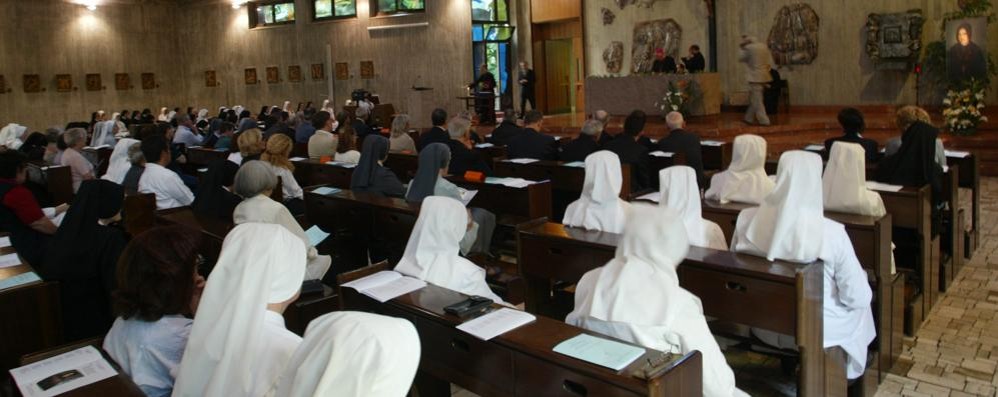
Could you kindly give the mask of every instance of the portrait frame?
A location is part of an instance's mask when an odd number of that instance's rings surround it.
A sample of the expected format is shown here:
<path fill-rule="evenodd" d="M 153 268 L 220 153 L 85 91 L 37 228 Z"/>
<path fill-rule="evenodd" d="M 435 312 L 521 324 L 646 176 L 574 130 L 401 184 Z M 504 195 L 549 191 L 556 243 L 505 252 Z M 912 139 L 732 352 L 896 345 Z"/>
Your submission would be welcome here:
<path fill-rule="evenodd" d="M 116 90 L 121 91 L 128 90 L 132 88 L 130 81 L 130 75 L 127 73 L 115 73 L 115 86 Z"/>
<path fill-rule="evenodd" d="M 23 87 L 25 93 L 38 93 L 44 91 L 44 88 L 42 88 L 40 75 L 36 74 L 25 74 L 22 79 Z"/>
<path fill-rule="evenodd" d="M 360 73 L 362 79 L 373 79 L 375 76 L 374 65 L 373 61 L 362 61 L 360 64 Z"/>
<path fill-rule="evenodd" d="M 267 83 L 270 84 L 275 84 L 281 82 L 280 75 L 280 67 L 267 67 L 265 68 Z"/>
<path fill-rule="evenodd" d="M 311 64 L 311 76 L 313 80 L 325 80 L 324 68 L 324 64 L 321 63 L 317 64 Z"/>
<path fill-rule="evenodd" d="M 100 91 L 104 89 L 102 82 L 102 78 L 101 74 L 86 74 L 85 79 L 86 91 Z"/>
<path fill-rule="evenodd" d="M 257 72 L 255 68 L 247 68 L 244 72 L 244 81 L 246 85 L 255 85 L 258 83 Z"/>
<path fill-rule="evenodd" d="M 58 74 L 55 76 L 56 82 L 56 92 L 73 92 L 73 83 L 71 74 Z"/>
<path fill-rule="evenodd" d="M 288 67 L 288 78 L 290 82 L 297 83 L 302 81 L 302 76 L 301 67 L 298 65 L 292 65 Z"/>
<path fill-rule="evenodd" d="M 966 81 L 973 78 L 980 80 L 986 78 L 988 71 L 988 58 L 987 17 L 974 17 L 952 20 L 947 22 L 945 35 L 947 73 L 950 83 L 956 83 Z M 963 29 L 969 29 L 968 36 L 969 41 L 966 46 L 959 42 L 958 37 Z"/>
<path fill-rule="evenodd" d="M 335 74 L 337 80 L 349 80 L 349 63 L 345 62 L 339 62 L 335 64 Z"/>
<path fill-rule="evenodd" d="M 151 90 L 157 88 L 156 80 L 154 73 L 141 73 L 141 85 L 143 90 Z"/>

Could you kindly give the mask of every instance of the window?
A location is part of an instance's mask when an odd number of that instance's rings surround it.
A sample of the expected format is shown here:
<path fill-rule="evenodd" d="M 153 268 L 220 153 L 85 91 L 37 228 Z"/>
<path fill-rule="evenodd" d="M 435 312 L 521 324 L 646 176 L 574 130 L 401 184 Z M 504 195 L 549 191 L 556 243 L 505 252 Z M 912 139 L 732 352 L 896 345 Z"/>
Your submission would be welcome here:
<path fill-rule="evenodd" d="M 376 9 L 372 9 L 372 15 L 382 15 L 403 14 L 415 12 L 421 12 L 425 11 L 425 0 L 370 0 L 372 5 L 376 5 Z"/>
<path fill-rule="evenodd" d="M 356 0 L 313 0 L 313 20 L 320 20 L 346 18 L 354 18 L 357 16 L 356 5 Z"/>
<path fill-rule="evenodd" d="M 509 22 L 507 0 L 472 0 L 472 20 L 476 22 Z"/>
<path fill-rule="evenodd" d="M 281 2 L 257 3 L 249 3 L 249 15 L 251 27 L 259 27 L 286 24 L 293 24 L 295 20 L 295 10 L 293 1 L 283 1 Z"/>
<path fill-rule="evenodd" d="M 470 0 L 472 12 L 473 66 L 473 74 L 477 80 L 480 74 L 479 67 L 484 64 L 487 68 L 496 78 L 498 86 L 498 95 L 495 104 L 497 108 L 504 100 L 511 103 L 512 92 L 511 87 L 512 62 L 511 41 L 515 28 L 508 24 L 509 19 L 507 4 L 508 0 Z"/>

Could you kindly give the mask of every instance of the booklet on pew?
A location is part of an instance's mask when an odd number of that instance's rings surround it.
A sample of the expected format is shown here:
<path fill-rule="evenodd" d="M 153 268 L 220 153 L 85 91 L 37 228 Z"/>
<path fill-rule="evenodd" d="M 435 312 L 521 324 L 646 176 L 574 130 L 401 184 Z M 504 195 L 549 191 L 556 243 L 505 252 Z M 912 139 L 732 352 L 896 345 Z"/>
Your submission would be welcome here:
<path fill-rule="evenodd" d="M 22 264 L 22 262 L 16 253 L 10 253 L 12 254 L 7 254 L 0 256 L 0 269 L 10 267 L 17 266 Z"/>
<path fill-rule="evenodd" d="M 649 153 L 650 156 L 666 158 L 670 158 L 674 156 L 674 153 L 670 152 L 658 151 L 654 151 Z"/>
<path fill-rule="evenodd" d="M 478 191 L 476 190 L 468 190 L 458 187 L 462 203 L 467 207 L 476 195 L 477 195 Z"/>
<path fill-rule="evenodd" d="M 313 246 L 317 246 L 331 234 L 324 231 L 317 226 L 313 226 L 305 232 L 311 245 Z"/>
<path fill-rule="evenodd" d="M 18 368 L 11 369 L 10 372 L 18 388 L 25 397 L 45 397 L 58 395 L 114 376 L 118 373 L 94 346 L 87 346 L 60 355 Z"/>
<path fill-rule="evenodd" d="M 512 159 L 502 160 L 504 161 L 517 164 L 527 164 L 534 163 L 539 161 L 541 161 L 537 159 L 523 158 L 515 158 L 517 159 Z"/>
<path fill-rule="evenodd" d="M 702 146 L 723 146 L 724 142 L 720 141 L 710 140 L 702 140 L 701 143 Z"/>
<path fill-rule="evenodd" d="M 326 163 L 324 164 L 326 164 L 349 169 L 357 167 L 358 163 L 350 163 L 338 161 L 330 161 Z"/>
<path fill-rule="evenodd" d="M 553 351 L 581 360 L 618 371 L 626 367 L 645 353 L 645 349 L 630 345 L 586 334 L 585 333 L 564 341 L 555 346 Z"/>
<path fill-rule="evenodd" d="M 9 236 L 3 236 L 5 237 L 0 237 L 0 248 L 8 247 L 12 246 L 12 244 Z"/>
<path fill-rule="evenodd" d="M 16 287 L 34 282 L 38 282 L 41 281 L 40 277 L 34 272 L 30 271 L 15 276 L 0 280 L 0 291 Z"/>
<path fill-rule="evenodd" d="M 959 158 L 965 158 L 971 155 L 971 153 L 966 151 L 960 151 L 944 150 L 946 157 Z"/>
<path fill-rule="evenodd" d="M 340 285 L 344 287 L 352 288 L 363 294 L 383 303 L 402 295 L 424 288 L 427 284 L 422 280 L 406 276 L 394 271 L 383 271 Z"/>
<path fill-rule="evenodd" d="M 497 184 L 515 188 L 524 188 L 537 182 L 527 180 L 520 178 L 504 177 L 488 177 L 484 180 L 486 184 Z"/>
<path fill-rule="evenodd" d="M 582 168 L 586 167 L 584 161 L 576 161 L 574 162 L 570 162 L 562 164 L 562 166 L 571 167 Z"/>
<path fill-rule="evenodd" d="M 903 186 L 897 185 L 893 185 L 872 181 L 867 181 L 866 184 L 867 189 L 876 191 L 893 192 L 897 192 L 903 189 Z"/>
<path fill-rule="evenodd" d="M 341 191 L 341 189 L 330 187 L 323 186 L 325 187 L 320 187 L 313 190 L 312 189 L 312 193 L 318 194 L 321 195 L 328 195 L 337 193 Z"/>
<path fill-rule="evenodd" d="M 809 151 L 817 151 L 821 152 L 825 151 L 825 146 L 823 145 L 814 144 L 810 144 L 806 146 L 805 145 L 804 150 Z"/>
<path fill-rule="evenodd" d="M 294 162 L 306 161 L 308 159 L 304 157 L 293 157 L 288 160 Z"/>
<path fill-rule="evenodd" d="M 458 329 L 486 341 L 527 324 L 536 320 L 535 316 L 529 313 L 509 308 L 503 308 L 475 318 L 456 327 Z"/>
<path fill-rule="evenodd" d="M 481 148 L 481 149 L 494 147 L 495 145 L 491 143 L 480 143 L 480 144 L 473 145 L 476 147 L 474 148 Z"/>

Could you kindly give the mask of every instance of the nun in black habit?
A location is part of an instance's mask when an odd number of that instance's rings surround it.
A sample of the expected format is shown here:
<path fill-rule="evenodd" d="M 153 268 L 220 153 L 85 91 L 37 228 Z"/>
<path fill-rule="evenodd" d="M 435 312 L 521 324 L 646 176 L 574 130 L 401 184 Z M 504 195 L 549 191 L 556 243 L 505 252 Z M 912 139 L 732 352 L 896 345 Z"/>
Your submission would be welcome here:
<path fill-rule="evenodd" d="M 374 134 L 369 134 L 364 140 L 361 154 L 358 165 L 354 171 L 351 181 L 351 190 L 355 192 L 366 192 L 395 197 L 404 197 L 405 189 L 396 175 L 390 170 L 383 166 L 383 162 L 388 158 L 389 142 L 387 138 Z"/>
<path fill-rule="evenodd" d="M 198 215 L 231 220 L 236 206 L 243 200 L 231 191 L 239 166 L 231 161 L 223 159 L 217 159 L 210 163 L 207 171 L 199 186 L 191 209 Z"/>

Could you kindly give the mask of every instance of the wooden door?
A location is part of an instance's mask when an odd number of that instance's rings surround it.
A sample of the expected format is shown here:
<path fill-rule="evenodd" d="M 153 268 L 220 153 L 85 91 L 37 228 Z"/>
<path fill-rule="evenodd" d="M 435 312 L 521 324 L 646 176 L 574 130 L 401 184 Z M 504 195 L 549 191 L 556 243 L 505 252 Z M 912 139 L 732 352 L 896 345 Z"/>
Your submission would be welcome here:
<path fill-rule="evenodd" d="M 570 112 L 573 106 L 573 92 L 575 88 L 573 74 L 575 60 L 573 56 L 573 43 L 571 39 L 545 40 L 544 50 L 546 85 L 546 112 L 550 114 L 565 113 Z"/>

